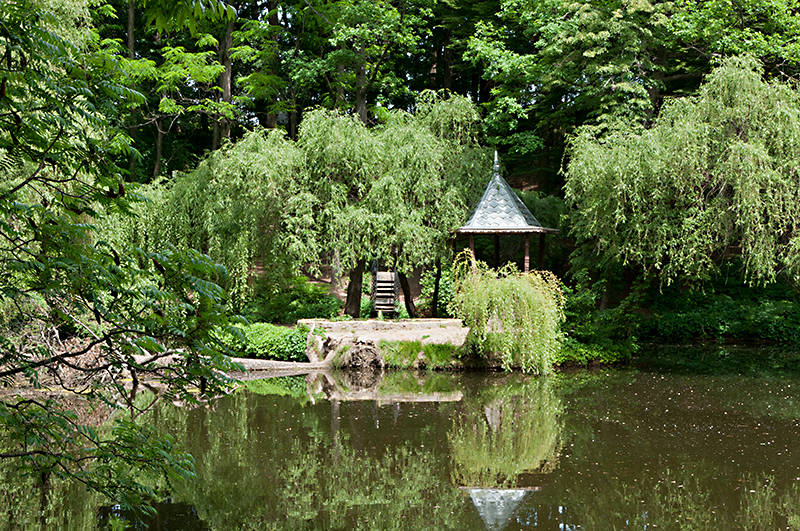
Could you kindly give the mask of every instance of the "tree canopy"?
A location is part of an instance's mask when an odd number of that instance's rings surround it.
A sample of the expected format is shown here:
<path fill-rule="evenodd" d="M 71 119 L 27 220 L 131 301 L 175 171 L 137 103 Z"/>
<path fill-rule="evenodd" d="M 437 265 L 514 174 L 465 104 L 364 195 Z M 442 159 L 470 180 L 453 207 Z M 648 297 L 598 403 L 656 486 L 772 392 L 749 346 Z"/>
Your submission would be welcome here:
<path fill-rule="evenodd" d="M 229 300 L 233 309 L 241 309 L 252 292 L 254 271 L 263 282 L 278 286 L 303 264 L 329 264 L 336 255 L 340 274 L 377 258 L 406 274 L 448 253 L 447 241 L 466 216 L 468 208 L 482 190 L 490 161 L 488 153 L 477 144 L 478 110 L 463 97 L 426 93 L 420 97 L 415 115 L 402 111 L 388 111 L 381 124 L 369 129 L 359 118 L 321 109 L 307 113 L 295 143 L 280 131 L 255 131 L 211 154 L 194 171 L 181 175 L 166 185 L 159 182 L 140 190 L 150 200 L 137 208 L 139 217 L 111 216 L 103 225 L 106 236 L 121 245 L 134 245 L 149 251 L 167 245 L 203 251 L 225 266 L 229 274 Z"/>
<path fill-rule="evenodd" d="M 573 234 L 578 238 L 595 240 L 597 252 L 607 258 L 633 264 L 669 282 L 678 278 L 705 279 L 724 258 L 741 254 L 748 279 L 752 281 L 770 281 L 783 273 L 796 282 L 800 276 L 798 221 L 800 217 L 800 95 L 793 86 L 764 79 L 762 67 L 754 58 L 729 58 L 708 76 L 696 96 L 668 100 L 651 128 L 640 132 L 618 130 L 598 138 L 593 129 L 585 129 L 571 142 L 566 173 L 566 194 L 574 209 Z"/>

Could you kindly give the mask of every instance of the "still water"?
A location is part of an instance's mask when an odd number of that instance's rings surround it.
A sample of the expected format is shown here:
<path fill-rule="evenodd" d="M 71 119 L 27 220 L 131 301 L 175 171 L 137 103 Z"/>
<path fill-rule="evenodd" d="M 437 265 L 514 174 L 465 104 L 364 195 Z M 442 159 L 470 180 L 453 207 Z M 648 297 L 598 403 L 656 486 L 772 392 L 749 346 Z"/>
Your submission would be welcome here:
<path fill-rule="evenodd" d="M 398 372 L 372 375 L 314 374 L 255 381 L 206 407 L 188 410 L 165 405 L 154 413 L 150 421 L 173 434 L 196 459 L 197 479 L 173 485 L 170 498 L 160 505 L 158 518 L 139 523 L 113 506 L 76 502 L 49 521 L 56 527 L 88 528 L 123 522 L 138 528 L 175 529 L 667 529 L 800 529 L 800 373 L 765 361 L 749 364 L 724 351 L 704 353 L 690 366 L 666 360 L 670 354 L 661 354 L 635 368 L 575 370 L 544 378 L 478 373 L 456 374 Z"/>

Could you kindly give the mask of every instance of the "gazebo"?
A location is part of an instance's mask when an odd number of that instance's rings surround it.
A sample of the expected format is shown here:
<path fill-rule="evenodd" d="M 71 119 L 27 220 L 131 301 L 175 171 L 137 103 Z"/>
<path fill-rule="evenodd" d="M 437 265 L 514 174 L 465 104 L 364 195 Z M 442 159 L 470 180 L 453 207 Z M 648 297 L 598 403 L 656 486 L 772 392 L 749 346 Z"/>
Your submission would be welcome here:
<path fill-rule="evenodd" d="M 543 227 L 500 174 L 500 170 L 497 151 L 495 151 L 493 173 L 492 177 L 483 195 L 466 224 L 457 230 L 457 234 L 463 234 L 468 235 L 470 248 L 473 258 L 475 257 L 474 242 L 474 234 L 494 235 L 494 245 L 495 265 L 499 267 L 499 235 L 519 234 L 524 236 L 524 271 L 528 273 L 530 266 L 530 233 L 539 234 L 538 264 L 539 268 L 543 268 L 543 262 L 545 243 L 545 235 L 549 233 L 557 233 L 558 229 Z"/>

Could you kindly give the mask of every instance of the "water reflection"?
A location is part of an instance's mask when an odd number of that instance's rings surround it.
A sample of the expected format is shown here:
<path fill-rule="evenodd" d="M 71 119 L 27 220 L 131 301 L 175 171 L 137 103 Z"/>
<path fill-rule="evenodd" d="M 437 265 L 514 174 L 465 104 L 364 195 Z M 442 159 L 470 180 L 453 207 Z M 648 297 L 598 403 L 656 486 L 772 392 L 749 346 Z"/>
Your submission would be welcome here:
<path fill-rule="evenodd" d="M 103 502 L 100 496 L 89 493 L 79 485 L 62 481 L 55 478 L 47 479 L 20 476 L 10 463 L 0 459 L 0 529 L 17 530 L 42 529 L 72 529 L 81 531 L 97 529 L 99 525 L 95 509 Z"/>
<path fill-rule="evenodd" d="M 560 417 L 562 406 L 551 379 L 521 379 L 517 377 L 511 377 L 481 389 L 476 396 L 468 400 L 448 433 L 451 452 L 452 469 L 451 476 L 455 485 L 474 487 L 491 487 L 498 488 L 516 485 L 530 486 L 525 481 L 530 474 L 549 472 L 555 468 L 561 447 L 561 428 Z"/>
<path fill-rule="evenodd" d="M 196 459 L 197 479 L 160 488 L 169 493 L 169 503 L 162 504 L 159 519 L 139 522 L 110 503 L 68 485 L 53 483 L 43 495 L 35 479 L 21 480 L 0 466 L 0 494 L 7 512 L 0 511 L 0 529 L 101 528 L 118 519 L 140 528 L 179 529 L 610 529 L 614 528 L 767 529 L 800 528 L 800 421 L 797 415 L 799 377 L 788 375 L 745 376 L 654 373 L 632 370 L 581 371 L 549 378 L 528 378 L 517 375 L 387 373 L 366 378 L 342 373 L 287 376 L 247 383 L 240 390 L 205 407 L 191 410 L 167 405 L 153 410 L 142 420 L 171 433 Z"/>

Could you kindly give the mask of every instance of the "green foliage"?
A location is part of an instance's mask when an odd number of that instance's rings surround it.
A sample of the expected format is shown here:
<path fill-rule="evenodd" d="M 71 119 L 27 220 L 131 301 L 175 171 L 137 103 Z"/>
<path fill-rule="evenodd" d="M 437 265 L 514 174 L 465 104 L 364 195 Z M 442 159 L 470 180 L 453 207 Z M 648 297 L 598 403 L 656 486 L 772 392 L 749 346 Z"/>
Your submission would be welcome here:
<path fill-rule="evenodd" d="M 198 251 L 165 247 L 145 249 L 113 244 L 99 234 L 94 224 L 110 211 L 126 217 L 140 198 L 128 190 L 115 159 L 132 154 L 128 135 L 114 125 L 118 112 L 143 102 L 142 94 L 127 87 L 130 63 L 122 58 L 115 42 L 101 39 L 89 16 L 89 4 L 79 2 L 74 13 L 36 0 L 5 3 L 0 11 L 0 49 L 5 50 L 0 72 L 0 300 L 7 322 L 25 322 L 23 329 L 0 334 L 0 384 L 28 386 L 32 398 L 8 395 L 0 399 L 0 449 L 20 472 L 47 478 L 76 480 L 125 506 L 143 507 L 157 494 L 150 481 L 159 477 L 170 480 L 191 475 L 194 463 L 168 436 L 134 422 L 139 410 L 125 387 L 146 376 L 167 400 L 195 404 L 228 388 L 226 372 L 236 368 L 225 354 L 226 349 L 212 333 L 214 329 L 230 330 L 223 289 L 215 282 L 226 279 L 226 270 Z M 112 419 L 106 429 L 95 429 L 89 414 L 104 412 Z M 103 2 L 91 4 L 100 17 L 109 10 Z"/>
<path fill-rule="evenodd" d="M 479 194 L 490 162 L 484 151 L 479 149 L 475 141 L 478 114 L 474 106 L 465 98 L 457 96 L 444 97 L 429 93 L 419 100 L 416 115 L 394 110 L 383 125 L 368 129 L 355 118 L 320 110 L 307 113 L 300 129 L 298 145 L 305 153 L 309 172 L 306 184 L 320 206 L 314 213 L 320 232 L 317 237 L 324 255 L 339 251 L 343 271 L 351 270 L 359 260 L 394 258 L 398 270 L 407 272 L 445 253 L 451 231 L 460 225 L 472 200 Z"/>
<path fill-rule="evenodd" d="M 360 310 L 359 314 L 360 318 L 370 318 L 374 309 L 374 301 L 369 297 L 362 297 L 360 304 Z"/>
<path fill-rule="evenodd" d="M 771 281 L 782 271 L 795 280 L 800 279 L 800 236 L 795 225 L 800 213 L 800 98 L 796 89 L 778 82 L 765 82 L 756 61 L 737 57 L 726 61 L 710 75 L 697 96 L 667 102 L 652 128 L 640 133 L 620 130 L 599 139 L 586 129 L 572 143 L 567 171 L 566 195 L 574 209 L 572 234 L 580 240 L 592 240 L 602 260 L 614 260 L 638 267 L 646 274 L 658 275 L 666 284 L 678 278 L 707 279 L 725 256 L 740 252 L 748 281 Z"/>
<path fill-rule="evenodd" d="M 408 313 L 407 309 L 405 305 L 402 301 L 399 300 L 395 302 L 394 313 L 394 319 L 409 319 L 410 317 Z"/>
<path fill-rule="evenodd" d="M 513 151 L 524 153 L 539 150 L 543 129 L 570 128 L 587 119 L 595 123 L 606 124 L 624 116 L 628 119 L 643 121 L 652 109 L 652 94 L 661 87 L 660 78 L 673 56 L 661 54 L 664 47 L 670 43 L 667 26 L 671 3 L 646 1 L 633 3 L 617 0 L 601 3 L 573 2 L 566 0 L 503 0 L 497 18 L 477 22 L 475 35 L 470 39 L 466 58 L 483 67 L 483 76 L 495 83 L 487 125 L 500 142 L 508 143 Z M 528 118 L 536 120 L 529 125 Z"/>
<path fill-rule="evenodd" d="M 236 9 L 231 5 L 221 0 L 174 0 L 170 2 L 165 2 L 158 0 L 144 0 L 145 16 L 148 24 L 152 24 L 160 31 L 168 31 L 176 28 L 187 27 L 193 34 L 196 30 L 198 21 L 206 17 L 213 20 L 233 20 L 236 16 Z"/>
<path fill-rule="evenodd" d="M 568 336 L 564 341 L 556 359 L 556 365 L 564 365 L 615 364 L 629 360 L 635 350 L 629 344 L 623 343 L 615 344 L 609 341 L 598 343 L 584 343 L 576 340 Z"/>
<path fill-rule="evenodd" d="M 308 402 L 309 398 L 307 393 L 306 376 L 285 376 L 254 380 L 248 380 L 244 382 L 242 387 L 248 392 L 262 395 L 289 396 L 299 399 L 303 403 Z"/>
<path fill-rule="evenodd" d="M 599 309 L 599 305 L 606 288 L 606 280 L 592 282 L 585 270 L 573 276 L 574 288 L 564 283 L 562 287 L 565 299 L 564 311 L 565 317 L 563 328 L 566 338 L 558 357 L 558 364 L 576 364 L 585 365 L 592 362 L 611 364 L 629 359 L 638 350 L 636 320 L 632 315 L 638 308 L 640 302 L 639 292 L 635 291 L 613 308 Z"/>
<path fill-rule="evenodd" d="M 455 288 L 452 268 L 447 261 L 447 265 L 443 265 L 439 282 L 439 289 L 437 311 L 439 317 L 452 317 L 452 307 L 455 294 Z M 435 270 L 426 267 L 421 276 L 420 283 L 421 292 L 417 305 L 419 312 L 430 312 L 432 309 L 432 303 L 435 284 Z"/>
<path fill-rule="evenodd" d="M 422 351 L 422 343 L 419 341 L 393 341 L 381 340 L 378 345 L 380 350 L 381 355 L 389 367 L 408 368 L 416 361 L 418 356 Z"/>
<path fill-rule="evenodd" d="M 760 340 L 781 343 L 800 344 L 800 303 L 794 300 L 773 299 L 763 294 L 759 296 L 744 296 L 733 294 L 690 291 L 682 294 L 672 290 L 655 297 L 655 302 L 646 313 L 637 318 L 637 336 L 645 340 L 670 343 L 676 343 L 696 339 L 709 339 L 743 341 Z"/>
<path fill-rule="evenodd" d="M 514 487 L 518 477 L 523 474 L 546 472 L 556 466 L 562 445 L 560 416 L 563 406 L 550 379 L 543 378 L 517 385 L 512 384 L 488 391 L 481 398 L 481 407 L 471 407 L 465 415 L 456 418 L 448 435 L 452 463 L 451 478 L 454 485 L 473 487 L 498 488 Z"/>
<path fill-rule="evenodd" d="M 741 0 L 736 2 L 690 0 L 683 3 L 669 21 L 670 29 L 681 42 L 700 50 L 704 53 L 724 56 L 748 54 L 760 58 L 772 71 L 796 72 L 800 62 L 800 49 L 797 44 L 797 38 L 800 33 L 800 18 L 795 0 Z"/>
<path fill-rule="evenodd" d="M 466 346 L 488 358 L 497 356 L 504 369 L 518 367 L 527 372 L 542 374 L 551 372 L 561 345 L 564 300 L 559 281 L 552 273 L 545 271 L 535 271 L 527 274 L 521 273 L 510 263 L 496 272 L 481 262 L 474 262 L 467 251 L 458 258 L 454 267 L 456 283 L 456 295 L 454 301 L 454 315 L 462 320 L 469 329 Z"/>
<path fill-rule="evenodd" d="M 381 395 L 398 394 L 405 394 L 409 393 L 418 394 L 449 393 L 457 390 L 457 386 L 450 373 L 426 373 L 424 377 L 420 378 L 417 373 L 406 371 L 393 371 L 385 374 L 379 385 L 379 392 Z"/>
<path fill-rule="evenodd" d="M 260 282 L 252 302 L 248 304 L 243 313 L 251 321 L 287 324 L 293 324 L 300 319 L 316 318 L 329 319 L 338 316 L 342 308 L 342 303 L 337 297 L 330 293 L 326 286 L 310 282 L 302 276 L 292 278 L 289 283 L 269 286 L 264 282 Z"/>
<path fill-rule="evenodd" d="M 460 357 L 460 348 L 454 345 L 444 343 L 440 344 L 434 343 L 427 343 L 423 345 L 423 353 L 426 359 L 426 367 L 433 368 L 442 368 L 451 367 L 454 361 Z"/>
<path fill-rule="evenodd" d="M 307 327 L 301 326 L 292 328 L 273 325 L 268 323 L 255 323 L 241 327 L 241 340 L 232 339 L 231 348 L 238 351 L 241 356 L 250 358 L 269 359 L 284 361 L 307 361 L 306 350 L 306 342 L 309 331 Z"/>
<path fill-rule="evenodd" d="M 228 291 L 230 307 L 241 309 L 252 296 L 252 280 L 255 268 L 263 283 L 281 285 L 284 278 L 295 269 L 299 260 L 312 256 L 314 240 L 305 236 L 310 230 L 315 199 L 299 188 L 298 182 L 304 170 L 303 153 L 279 131 L 262 131 L 251 132 L 239 141 L 213 153 L 192 172 L 180 176 L 166 187 L 157 183 L 143 192 L 150 202 L 139 211 L 141 218 L 115 217 L 102 228 L 107 238 L 151 250 L 169 243 L 181 249 L 200 249 L 224 265 L 229 273 Z"/>

